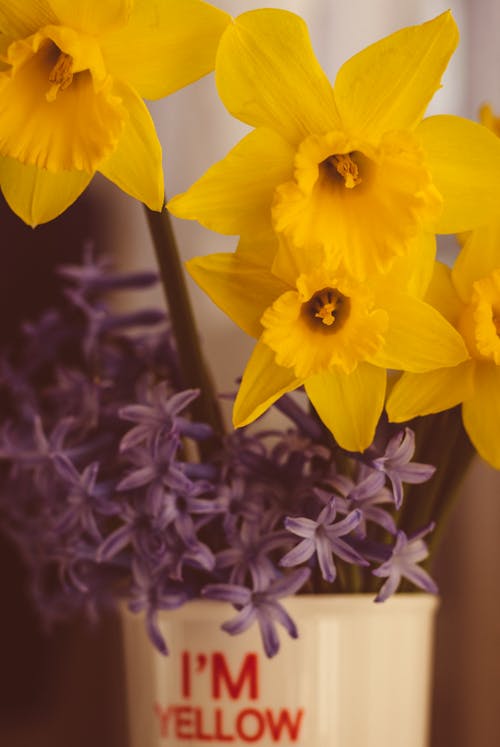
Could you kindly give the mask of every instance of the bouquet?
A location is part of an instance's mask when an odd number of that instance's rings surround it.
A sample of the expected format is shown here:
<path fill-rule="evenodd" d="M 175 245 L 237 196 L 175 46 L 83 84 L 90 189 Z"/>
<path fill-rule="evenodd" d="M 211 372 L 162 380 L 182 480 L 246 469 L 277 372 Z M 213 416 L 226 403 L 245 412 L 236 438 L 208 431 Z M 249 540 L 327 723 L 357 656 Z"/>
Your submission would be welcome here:
<path fill-rule="evenodd" d="M 152 643 L 168 654 L 157 614 L 201 597 L 229 603 L 225 630 L 233 636 L 258 623 L 267 656 L 278 653 L 280 625 L 294 638 L 300 631 L 281 600 L 292 594 L 370 593 L 380 603 L 399 590 L 438 591 L 428 564 L 452 506 L 455 489 L 474 453 L 500 469 L 500 441 L 497 427 L 500 403 L 499 123 L 488 106 L 482 107 L 481 124 L 446 114 L 425 118 L 425 112 L 458 41 L 457 27 L 449 11 L 419 26 L 399 30 L 357 54 L 341 67 L 332 85 L 316 60 L 304 21 L 290 12 L 264 8 L 232 18 L 211 5 L 194 0 L 100 3 L 51 0 L 10 5 L 0 12 L 0 27 L 5 39 L 0 95 L 2 105 L 0 186 L 12 210 L 31 226 L 55 219 L 83 192 L 97 171 L 145 205 L 159 272 L 118 273 L 92 243 L 83 248 L 82 262 L 57 268 L 65 300 L 23 326 L 17 347 L 1 354 L 1 387 L 10 409 L 0 431 L 2 528 L 16 542 L 31 572 L 32 596 L 48 622 L 83 609 L 91 614 L 120 598 L 135 612 L 143 612 Z M 230 114 L 253 129 L 184 193 L 164 204 L 162 151 L 143 97 L 156 100 L 214 70 L 218 93 Z M 190 305 L 169 213 L 239 238 L 235 251 L 197 257 L 186 269 L 214 302 L 257 342 L 239 382 L 235 383 L 232 430 L 225 424 Z M 167 307 L 117 312 L 116 294 L 148 288 L 160 281 L 165 291 Z M 435 247 L 437 234 L 458 235 L 454 267 L 442 263 Z M 283 427 L 265 418 L 268 410 L 279 411 Z"/>

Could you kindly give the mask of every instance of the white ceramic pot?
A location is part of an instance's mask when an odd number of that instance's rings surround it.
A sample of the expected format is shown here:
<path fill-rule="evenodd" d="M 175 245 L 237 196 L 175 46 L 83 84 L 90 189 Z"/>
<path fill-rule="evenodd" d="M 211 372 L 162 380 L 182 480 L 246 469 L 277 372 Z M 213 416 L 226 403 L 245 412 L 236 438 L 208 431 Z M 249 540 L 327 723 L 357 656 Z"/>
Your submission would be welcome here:
<path fill-rule="evenodd" d="M 233 607 L 219 602 L 193 601 L 180 609 L 160 614 L 160 626 L 171 652 L 166 658 L 155 650 L 146 636 L 142 617 L 124 611 L 123 623 L 129 703 L 130 747 L 206 747 L 207 743 L 222 747 L 289 745 L 300 747 L 427 747 L 428 733 L 434 621 L 438 600 L 426 594 L 402 594 L 376 605 L 371 595 L 302 595 L 285 600 L 285 606 L 298 625 L 301 637 L 294 641 L 282 630 L 280 652 L 270 660 L 264 655 L 257 626 L 234 638 L 220 630 L 220 623 L 234 616 Z"/>

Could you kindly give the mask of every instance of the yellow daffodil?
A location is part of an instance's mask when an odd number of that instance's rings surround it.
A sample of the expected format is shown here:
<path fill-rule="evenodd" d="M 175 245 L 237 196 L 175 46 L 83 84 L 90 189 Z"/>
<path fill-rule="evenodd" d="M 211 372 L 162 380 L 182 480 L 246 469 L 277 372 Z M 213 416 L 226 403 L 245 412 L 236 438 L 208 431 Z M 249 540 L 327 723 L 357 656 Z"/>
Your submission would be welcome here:
<path fill-rule="evenodd" d="M 259 246 L 254 259 L 251 247 L 246 246 L 234 254 L 217 254 L 191 260 L 187 267 L 197 282 L 230 317 L 258 341 L 245 370 L 234 408 L 233 418 L 236 428 L 252 422 L 283 394 L 303 385 L 318 414 L 342 447 L 354 451 L 363 451 L 372 441 L 376 425 L 383 408 L 386 388 L 386 368 L 417 372 L 458 364 L 467 357 L 465 346 L 458 333 L 428 304 L 398 289 L 398 283 L 386 275 L 364 282 L 356 281 L 326 258 L 320 264 L 305 253 L 286 248 L 288 261 L 271 269 L 262 261 L 263 247 Z"/>
<path fill-rule="evenodd" d="M 462 417 L 465 429 L 479 454 L 495 468 L 500 469 L 500 442 L 498 426 L 500 419 L 500 213 L 497 208 L 497 217 L 488 224 L 459 237 L 462 247 L 452 270 L 437 262 L 426 299 L 438 309 L 462 335 L 469 351 L 469 359 L 456 366 L 422 374 L 405 373 L 395 385 L 387 402 L 387 411 L 391 420 L 399 422 L 441 411 L 462 404 Z M 500 135 L 500 120 L 487 104 L 480 111 L 481 122 L 496 135 Z"/>
<path fill-rule="evenodd" d="M 0 78 L 0 186 L 12 209 L 26 222 L 32 225 L 52 219 L 66 209 L 86 187 L 97 171 L 153 209 L 161 209 L 164 197 L 161 149 L 152 120 L 142 99 L 162 97 L 202 76 L 213 68 L 218 39 L 230 19 L 226 14 L 199 0 L 0 0 L 0 36 L 2 59 Z"/>
<path fill-rule="evenodd" d="M 462 249 L 452 270 L 438 263 L 427 297 L 430 302 L 443 313 L 462 335 L 469 351 L 469 359 L 456 366 L 420 374 L 406 372 L 395 385 L 386 405 L 391 420 L 401 422 L 417 416 L 441 411 L 462 403 L 462 416 L 465 429 L 479 454 L 495 468 L 500 469 L 500 439 L 499 434 L 500 412 L 500 219 L 493 224 L 473 231 Z"/>
<path fill-rule="evenodd" d="M 443 233 L 463 231 L 485 223 L 492 215 L 500 198 L 500 144 L 484 127 L 454 116 L 434 116 L 421 120 L 458 41 L 458 31 L 449 11 L 419 26 L 402 29 L 357 54 L 342 66 L 332 87 L 315 59 L 304 22 L 289 12 L 269 9 L 244 13 L 224 31 L 217 56 L 216 75 L 219 93 L 229 112 L 255 129 L 186 192 L 170 201 L 169 208 L 177 217 L 195 219 L 217 232 L 241 235 L 266 235 L 273 231 L 302 250 L 326 249 L 334 262 L 342 261 L 350 273 L 361 278 L 374 271 L 387 271 L 395 257 L 407 253 L 410 242 L 421 230 Z"/>

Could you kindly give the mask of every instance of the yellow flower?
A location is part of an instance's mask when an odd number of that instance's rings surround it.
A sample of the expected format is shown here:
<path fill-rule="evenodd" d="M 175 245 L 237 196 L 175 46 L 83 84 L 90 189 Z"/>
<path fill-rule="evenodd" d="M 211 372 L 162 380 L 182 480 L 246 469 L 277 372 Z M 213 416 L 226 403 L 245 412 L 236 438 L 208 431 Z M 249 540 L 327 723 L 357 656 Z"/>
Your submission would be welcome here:
<path fill-rule="evenodd" d="M 161 209 L 164 197 L 161 149 L 152 120 L 141 97 L 160 98 L 197 79 L 212 69 L 219 37 L 230 18 L 226 14 L 198 0 L 25 0 L 0 0 L 0 48 L 2 52 L 0 79 L 0 186 L 12 209 L 26 222 L 32 225 L 50 220 L 60 214 L 79 196 L 97 171 L 153 209 Z"/>
<path fill-rule="evenodd" d="M 479 454 L 496 469 L 500 467 L 500 222 L 498 219 L 494 224 L 474 230 L 466 241 L 451 271 L 447 266 L 438 264 L 426 299 L 440 310 L 461 333 L 468 349 L 469 359 L 456 366 L 421 374 L 405 373 L 395 385 L 388 400 L 387 407 L 390 420 L 399 422 L 447 409 L 462 403 L 462 417 L 465 429 Z"/>
<path fill-rule="evenodd" d="M 342 65 L 332 88 L 314 56 L 304 22 L 289 12 L 271 9 L 244 13 L 224 31 L 217 55 L 216 78 L 220 95 L 230 113 L 255 129 L 184 194 L 173 199 L 168 206 L 177 217 L 195 219 L 217 232 L 247 236 L 278 234 L 303 251 L 327 250 L 333 262 L 343 262 L 350 273 L 361 278 L 375 271 L 387 271 L 396 256 L 406 255 L 413 238 L 423 230 L 446 233 L 468 230 L 489 221 L 500 199 L 500 144 L 491 133 L 478 124 L 453 116 L 434 116 L 421 120 L 459 39 L 456 26 L 449 12 L 419 26 L 402 29 L 362 51 Z"/>
<path fill-rule="evenodd" d="M 495 116 L 491 107 L 488 103 L 484 103 L 480 108 L 479 115 L 480 122 L 498 136 L 500 136 L 500 117 Z"/>
<path fill-rule="evenodd" d="M 304 384 L 308 396 L 320 417 L 342 447 L 354 451 L 363 451 L 372 442 L 376 425 L 384 405 L 387 367 L 416 372 L 458 364 L 468 356 L 459 334 L 431 306 L 401 290 L 396 278 L 387 276 L 360 283 L 326 259 L 321 264 L 288 247 L 286 251 L 290 260 L 280 270 L 275 263 L 271 271 L 262 260 L 266 247 L 253 248 L 246 246 L 233 254 L 217 254 L 191 260 L 187 266 L 192 276 L 222 310 L 258 341 L 245 370 L 234 408 L 233 418 L 235 427 L 246 425 L 256 419 L 283 394 Z"/>

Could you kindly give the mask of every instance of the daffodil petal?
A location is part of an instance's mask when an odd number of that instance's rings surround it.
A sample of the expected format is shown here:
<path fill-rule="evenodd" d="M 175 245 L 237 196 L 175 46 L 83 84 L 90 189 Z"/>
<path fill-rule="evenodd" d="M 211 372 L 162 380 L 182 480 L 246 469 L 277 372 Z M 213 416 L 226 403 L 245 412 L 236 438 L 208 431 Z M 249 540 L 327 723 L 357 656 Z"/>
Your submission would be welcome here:
<path fill-rule="evenodd" d="M 500 202 L 500 139 L 483 126 L 471 121 L 451 115 L 439 115 L 424 119 L 416 131 L 423 144 L 434 183 L 444 200 L 443 210 L 437 222 L 435 229 L 437 233 L 454 233 L 466 231 L 489 222 L 497 215 Z"/>
<path fill-rule="evenodd" d="M 4 196 L 12 210 L 26 223 L 33 227 L 39 224 L 52 220 L 65 211 L 78 197 L 86 188 L 92 177 L 87 172 L 70 171 L 54 173 L 29 165 L 24 165 L 11 158 L 3 157 L 0 161 L 0 182 Z"/>
<path fill-rule="evenodd" d="M 290 143 L 296 144 L 311 132 L 326 132 L 340 128 L 331 86 L 314 55 L 305 22 L 299 17 L 287 11 L 272 9 L 262 9 L 241 14 L 227 29 L 222 36 L 216 60 L 216 80 L 220 96 L 231 114 L 246 123 L 255 127 L 263 126 L 276 130 Z"/>
<path fill-rule="evenodd" d="M 389 318 L 389 324 L 385 336 L 385 344 L 370 360 L 378 366 L 419 373 L 447 366 L 453 366 L 469 358 L 462 336 L 433 307 L 414 297 L 394 292 L 377 300 L 377 306 L 387 311 Z"/>
<path fill-rule="evenodd" d="M 394 386 L 387 400 L 386 408 L 390 422 L 404 422 L 419 416 L 423 416 L 443 411 L 458 405 L 471 396 L 473 392 L 473 361 L 467 361 L 454 367 L 444 368 L 419 374 L 409 373 L 404 373 Z"/>
<path fill-rule="evenodd" d="M 396 280 L 398 288 L 403 288 L 410 294 L 420 298 L 424 296 L 430 284 L 435 263 L 436 251 L 436 239 L 434 234 L 422 233 L 408 243 L 409 250 L 407 256 L 401 257 L 396 257 L 387 278 L 392 282 Z"/>
<path fill-rule="evenodd" d="M 290 288 L 259 266 L 240 259 L 237 254 L 221 253 L 196 258 L 187 262 L 186 266 L 190 274 L 200 287 L 207 293 L 214 303 L 248 334 L 254 337 L 259 337 L 263 330 L 260 319 L 264 311 L 283 293 Z"/>
<path fill-rule="evenodd" d="M 269 269 L 272 265 L 279 244 L 278 239 L 275 233 L 271 231 L 260 234 L 250 234 L 240 237 L 236 250 L 238 257 L 255 265 L 259 265 L 264 268 Z M 291 284 L 296 282 L 294 277 Z"/>
<path fill-rule="evenodd" d="M 122 26 L 127 23 L 134 0 L 49 0 L 51 7 L 61 23 L 89 34 L 100 34 L 106 31 Z"/>
<path fill-rule="evenodd" d="M 233 423 L 236 428 L 249 424 L 261 415 L 278 399 L 284 394 L 299 387 L 303 382 L 296 378 L 292 370 L 277 365 L 274 360 L 275 355 L 264 343 L 258 342 L 247 364 L 234 405 L 233 414 Z"/>
<path fill-rule="evenodd" d="M 136 0 L 127 25 L 104 37 L 102 41 L 102 49 L 109 71 L 135 88 L 142 97 L 156 99 L 167 95 L 196 80 L 214 69 L 216 50 L 220 36 L 230 20 L 230 16 L 218 9 L 198 0 L 167 0 L 153 2 L 145 0 Z"/>
<path fill-rule="evenodd" d="M 402 29 L 368 47 L 347 61 L 340 69 L 334 84 L 334 94 L 338 110 L 346 130 L 363 134 L 377 140 L 384 132 L 400 129 L 412 129 L 420 122 L 430 100 L 440 85 L 441 77 L 458 42 L 458 29 L 449 11 L 426 23 Z"/>
<path fill-rule="evenodd" d="M 307 379 L 305 386 L 306 392 L 321 419 L 341 447 L 350 451 L 362 452 L 372 443 L 378 421 L 382 412 L 386 387 L 386 370 L 362 362 L 352 373 L 346 374 L 339 370 L 318 374 Z"/>
<path fill-rule="evenodd" d="M 440 262 L 435 262 L 433 274 L 424 300 L 437 310 L 456 328 L 461 313 L 463 309 L 463 304 L 459 297 L 452 281 L 451 271 L 448 266 Z"/>
<path fill-rule="evenodd" d="M 499 437 L 500 407 L 500 368 L 491 363 L 484 363 L 476 366 L 475 372 L 474 395 L 463 403 L 462 412 L 464 426 L 471 440 L 481 457 L 496 469 L 500 469 L 500 441 Z"/>
<path fill-rule="evenodd" d="M 128 112 L 129 116 L 114 153 L 99 165 L 98 170 L 107 178 L 128 194 L 144 203 L 153 210 L 161 210 L 164 202 L 164 182 L 162 164 L 162 152 L 152 119 L 143 101 L 134 91 L 123 84 L 116 83 L 115 88 Z"/>
<path fill-rule="evenodd" d="M 326 251 L 320 246 L 308 247 L 307 252 L 301 247 L 294 246 L 293 242 L 280 234 L 275 256 L 272 265 L 272 273 L 290 285 L 295 286 L 299 275 L 311 273 L 319 266 L 325 265 L 327 261 Z"/>
<path fill-rule="evenodd" d="M 58 20 L 49 4 L 46 0 L 0 0 L 0 32 L 13 39 L 23 38 L 32 34 L 39 28 L 50 24 L 57 23 Z"/>
<path fill-rule="evenodd" d="M 196 220 L 206 227 L 224 234 L 253 234 L 268 233 L 272 230 L 271 217 L 271 202 L 276 185 L 291 178 L 294 152 L 284 139 L 272 131 L 262 128 L 252 132 L 239 142 L 224 159 L 214 165 L 183 194 L 177 196 L 169 201 L 168 208 L 176 217 Z"/>
<path fill-rule="evenodd" d="M 489 275 L 500 266 L 500 219 L 498 218 L 485 226 L 478 227 L 469 234 L 454 264 L 452 271 L 453 283 L 465 304 L 469 301 L 474 281 Z"/>

